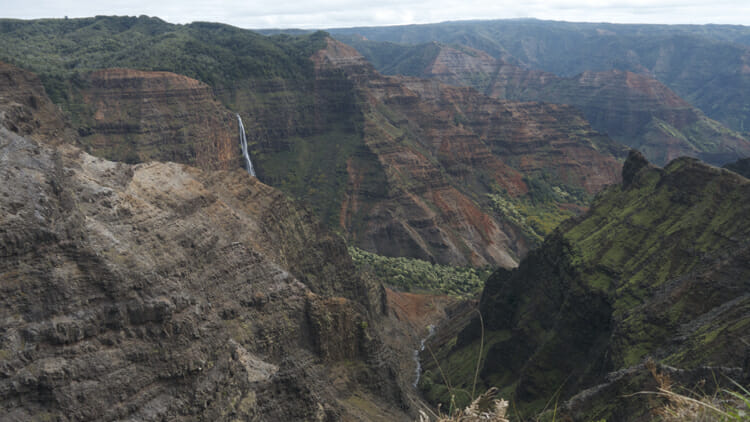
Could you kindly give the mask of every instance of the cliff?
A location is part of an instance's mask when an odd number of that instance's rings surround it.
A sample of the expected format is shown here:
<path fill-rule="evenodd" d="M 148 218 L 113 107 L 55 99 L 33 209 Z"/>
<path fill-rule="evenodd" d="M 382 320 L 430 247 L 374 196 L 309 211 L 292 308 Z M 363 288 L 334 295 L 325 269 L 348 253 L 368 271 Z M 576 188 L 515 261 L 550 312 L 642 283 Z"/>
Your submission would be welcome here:
<path fill-rule="evenodd" d="M 693 385 L 712 371 L 742 382 L 747 374 L 747 333 L 750 278 L 749 236 L 750 181 L 733 173 L 712 167 L 690 158 L 676 159 L 663 169 L 649 165 L 639 153 L 632 153 L 623 169 L 623 185 L 613 186 L 600 195 L 584 217 L 566 222 L 513 271 L 499 270 L 488 279 L 479 306 L 484 319 L 486 353 L 480 372 L 481 385 L 502 387 L 506 397 L 512 397 L 523 410 L 539 411 L 552 396 L 561 401 L 572 398 L 563 412 L 574 420 L 646 420 L 650 401 L 630 394 L 656 387 L 644 364 L 650 357 L 681 381 Z M 454 367 L 478 346 L 479 322 L 470 323 L 445 350 L 444 369 Z M 436 398 L 440 397 L 440 380 L 434 375 L 426 386 Z M 471 373 L 452 385 L 469 385 Z"/>
<path fill-rule="evenodd" d="M 380 338 L 386 296 L 382 288 L 365 280 L 355 270 L 342 239 L 326 231 L 309 212 L 241 170 L 207 171 L 181 164 L 153 162 L 135 165 L 113 162 L 91 156 L 68 144 L 54 146 L 34 139 L 48 132 L 42 127 L 23 136 L 0 126 L 0 279 L 0 303 L 0 406 L 11 420 L 56 419 L 94 420 L 237 419 L 302 420 L 404 420 L 409 406 L 402 386 L 411 383 L 412 375 L 398 373 L 398 360 Z M 23 122 L 44 119 L 32 113 L 29 121 L 22 113 L 6 125 L 20 129 Z M 16 104 L 0 103 L 0 114 L 14 109 Z"/>
<path fill-rule="evenodd" d="M 72 140 L 74 135 L 70 124 L 65 119 L 61 110 L 50 101 L 42 84 L 37 76 L 0 60 L 0 124 L 12 132 L 22 136 L 31 136 L 36 139 L 51 142 L 58 142 L 62 140 Z"/>
<path fill-rule="evenodd" d="M 132 163 L 151 161 L 173 161 L 192 165 L 205 169 L 233 169 L 238 167 L 241 160 L 239 148 L 237 118 L 216 100 L 210 87 L 194 79 L 167 72 L 149 72 L 126 69 L 107 69 L 88 73 L 82 84 L 83 88 L 74 93 L 82 101 L 76 105 L 82 112 L 74 114 L 82 144 L 91 154 Z"/>
<path fill-rule="evenodd" d="M 361 131 L 365 148 L 347 160 L 348 183 L 341 209 L 341 223 L 363 248 L 387 255 L 407 255 L 440 262 L 480 265 L 488 263 L 511 268 L 533 240 L 523 222 L 510 220 L 503 210 L 494 211 L 487 195 L 495 194 L 510 199 L 530 196 L 529 180 L 548 178 L 547 183 L 566 189 L 592 193 L 617 180 L 619 165 L 615 159 L 620 150 L 611 140 L 591 130 L 580 115 L 570 108 L 528 103 L 523 104 L 493 100 L 469 89 L 460 89 L 426 80 L 381 76 L 351 47 L 329 40 L 329 46 L 314 56 L 317 80 L 345 79 L 352 86 L 351 94 L 361 116 Z"/>

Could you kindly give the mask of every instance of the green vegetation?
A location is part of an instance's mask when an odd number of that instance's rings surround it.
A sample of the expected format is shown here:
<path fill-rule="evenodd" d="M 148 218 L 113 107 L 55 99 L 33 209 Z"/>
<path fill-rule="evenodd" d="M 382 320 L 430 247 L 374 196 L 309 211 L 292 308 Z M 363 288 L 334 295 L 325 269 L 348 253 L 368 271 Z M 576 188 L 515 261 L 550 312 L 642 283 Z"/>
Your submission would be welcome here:
<path fill-rule="evenodd" d="M 740 191 L 731 188 L 726 178 L 717 177 L 720 173 L 707 167 L 697 166 L 692 159 L 680 159 L 672 162 L 665 170 L 651 169 L 640 173 L 637 188 L 623 189 L 617 187 L 595 201 L 591 215 L 584 221 L 565 233 L 565 237 L 574 245 L 576 266 L 583 269 L 584 280 L 593 280 L 600 276 L 611 279 L 613 273 L 627 281 L 611 287 L 617 289 L 620 301 L 615 304 L 616 314 L 624 312 L 634 303 L 639 303 L 647 293 L 646 286 L 657 286 L 694 268 L 700 261 L 692 258 L 690 253 L 710 255 L 721 252 L 733 242 L 721 234 L 742 232 L 743 219 L 738 217 L 744 212 L 747 205 Z M 691 171 L 700 171 L 703 179 L 690 180 L 701 185 L 675 190 L 673 185 L 685 183 L 681 180 Z M 597 282 L 589 282 L 589 286 L 596 286 Z"/>
<path fill-rule="evenodd" d="M 742 366 L 748 335 L 750 300 L 746 295 L 750 269 L 747 264 L 750 205 L 750 186 L 745 178 L 688 158 L 677 159 L 664 169 L 652 167 L 633 153 L 625 165 L 623 186 L 612 186 L 597 197 L 585 217 L 566 222 L 546 238 L 541 248 L 530 252 L 515 271 L 499 270 L 487 279 L 480 307 L 488 333 L 511 333 L 487 350 L 487 363 L 482 366 L 478 387 L 504 388 L 500 395 L 512 401 L 522 414 L 538 414 L 559 390 L 561 401 L 601 381 L 608 372 L 637 368 L 649 357 L 658 358 L 660 363 L 688 371 L 707 367 Z M 641 389 L 644 381 L 635 373 L 586 401 L 592 406 L 583 411 L 587 419 L 613 418 L 625 411 L 644 412 L 645 404 L 622 398 Z M 478 353 L 478 332 L 469 325 L 450 343 L 435 352 L 441 367 L 455 378 L 447 380 L 454 386 L 470 385 L 473 375 L 463 361 Z M 426 362 L 425 368 L 434 371 L 426 375 L 423 385 L 431 401 L 445 401 L 448 385 Z"/>
<path fill-rule="evenodd" d="M 82 73 L 97 69 L 116 67 L 173 72 L 195 78 L 215 87 L 230 87 L 238 80 L 257 78 L 297 80 L 310 78 L 312 65 L 308 58 L 316 51 L 324 47 L 326 34 L 321 32 L 299 37 L 284 35 L 267 37 L 251 31 L 220 24 L 198 22 L 186 25 L 173 25 L 156 18 L 142 17 L 98 17 L 93 18 L 24 21 L 4 19 L 0 21 L 0 59 L 38 73 L 53 101 L 60 103 L 67 100 L 66 81 L 78 81 Z"/>
<path fill-rule="evenodd" d="M 509 195 L 501 188 L 493 186 L 493 193 L 486 194 L 494 211 L 523 230 L 529 239 L 539 244 L 563 221 L 580 213 L 591 200 L 591 195 L 586 193 L 584 189 L 567 186 L 556 186 L 552 184 L 544 177 L 528 177 L 523 180 L 529 188 L 528 194 L 515 198 Z"/>
<path fill-rule="evenodd" d="M 321 220 L 329 227 L 334 228 L 340 227 L 339 223 L 341 198 L 344 194 L 347 179 L 339 176 L 346 173 L 347 160 L 361 149 L 361 140 L 356 134 L 342 130 L 332 130 L 325 134 L 304 138 L 297 136 L 287 139 L 288 149 L 273 153 L 260 152 L 254 156 L 255 160 L 264 164 L 264 180 L 290 194 L 294 197 L 307 203 Z"/>
<path fill-rule="evenodd" d="M 479 269 L 467 267 L 456 267 L 445 265 L 432 264 L 423 260 L 401 257 L 387 257 L 368 252 L 354 247 L 349 247 L 349 252 L 352 257 L 357 268 L 370 272 L 385 284 L 406 291 L 440 293 L 460 297 L 469 297 L 476 296 L 481 290 L 487 277 L 492 272 L 488 269 Z"/>

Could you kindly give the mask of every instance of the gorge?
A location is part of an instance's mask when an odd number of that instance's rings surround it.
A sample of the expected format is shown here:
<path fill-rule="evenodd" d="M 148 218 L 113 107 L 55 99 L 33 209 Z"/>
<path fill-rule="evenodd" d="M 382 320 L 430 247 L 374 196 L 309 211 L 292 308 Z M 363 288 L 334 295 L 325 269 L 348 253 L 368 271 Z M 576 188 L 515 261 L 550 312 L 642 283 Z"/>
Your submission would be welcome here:
<path fill-rule="evenodd" d="M 666 399 L 637 394 L 658 391 L 657 374 L 687 388 L 700 386 L 707 395 L 750 384 L 750 254 L 750 189 L 744 109 L 747 48 L 722 27 L 674 28 L 543 22 L 472 22 L 421 26 L 263 34 L 217 23 L 170 24 L 157 18 L 99 16 L 92 18 L 0 21 L 0 408 L 8 420 L 416 420 L 421 413 L 459 410 L 493 387 L 512 404 L 511 420 L 640 421 L 653 420 Z M 568 38 L 602 53 L 586 60 L 566 47 Z M 714 68 L 703 62 L 705 45 L 726 53 Z M 684 61 L 699 66 L 695 75 L 674 71 Z"/>

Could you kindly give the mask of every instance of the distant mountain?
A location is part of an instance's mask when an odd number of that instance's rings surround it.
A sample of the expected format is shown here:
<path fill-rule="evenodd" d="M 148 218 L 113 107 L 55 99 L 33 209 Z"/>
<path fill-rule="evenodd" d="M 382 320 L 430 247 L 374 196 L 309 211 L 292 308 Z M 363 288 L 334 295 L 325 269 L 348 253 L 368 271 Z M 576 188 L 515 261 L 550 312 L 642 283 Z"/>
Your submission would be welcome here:
<path fill-rule="evenodd" d="M 329 30 L 334 36 L 363 37 L 368 40 L 412 44 L 435 42 L 463 45 L 486 52 L 491 56 L 525 68 L 546 71 L 565 78 L 588 71 L 597 72 L 616 69 L 649 75 L 660 81 L 709 116 L 736 131 L 745 132 L 750 126 L 747 111 L 750 101 L 750 46 L 747 41 L 750 29 L 741 26 L 633 25 L 598 23 L 572 23 L 525 19 L 517 20 L 449 22 L 439 24 L 335 29 Z"/>
<path fill-rule="evenodd" d="M 156 19 L 103 17 L 68 21 L 3 21 L 0 36 L 7 41 L 0 53 L 18 65 L 42 72 L 41 80 L 63 108 L 81 137 L 79 144 L 91 152 L 119 161 L 172 160 L 210 169 L 240 167 L 233 111 L 242 116 L 259 178 L 308 203 L 320 219 L 361 248 L 389 256 L 409 256 L 447 264 L 511 267 L 561 221 L 582 211 L 595 191 L 618 180 L 622 147 L 591 129 L 577 110 L 564 106 L 498 101 L 464 88 L 455 88 L 432 81 L 381 76 L 354 50 L 317 32 L 299 38 L 281 34 L 269 37 L 219 24 L 170 25 Z"/>
<path fill-rule="evenodd" d="M 463 46 L 452 47 L 435 43 L 407 47 L 408 53 L 393 56 L 390 63 L 384 60 L 381 65 L 385 71 L 405 71 L 416 76 L 434 78 L 450 84 L 469 86 L 496 98 L 527 101 L 541 101 L 573 105 L 581 109 L 594 128 L 608 134 L 620 142 L 644 152 L 649 160 L 662 165 L 679 156 L 693 156 L 718 165 L 750 155 L 750 140 L 708 118 L 664 85 L 649 76 L 625 71 L 614 70 L 598 72 L 585 72 L 574 77 L 562 78 L 546 72 L 529 70 L 494 58 L 483 52 Z M 352 40 L 353 45 L 371 54 L 376 60 L 393 48 L 386 42 L 371 42 Z M 415 65 L 411 57 L 429 57 Z"/>
<path fill-rule="evenodd" d="M 713 372 L 718 380 L 723 374 L 742 384 L 748 382 L 750 300 L 750 180 L 689 158 L 676 159 L 663 169 L 649 165 L 641 154 L 633 152 L 624 164 L 622 185 L 610 187 L 596 199 L 586 216 L 567 221 L 513 271 L 499 270 L 488 279 L 479 306 L 483 317 L 485 354 L 479 375 L 481 387 L 497 386 L 522 409 L 539 412 L 549 400 L 572 400 L 557 409 L 576 420 L 647 420 L 649 400 L 633 393 L 655 388 L 655 381 L 644 364 L 649 357 L 676 381 L 690 385 Z M 451 341 L 444 338 L 441 365 L 445 372 L 456 374 L 451 381 L 454 389 L 470 387 L 474 374 L 465 363 L 468 356 L 477 356 L 480 334 L 478 318 Z M 428 363 L 423 387 L 431 398 L 445 402 L 445 388 L 436 369 Z"/>

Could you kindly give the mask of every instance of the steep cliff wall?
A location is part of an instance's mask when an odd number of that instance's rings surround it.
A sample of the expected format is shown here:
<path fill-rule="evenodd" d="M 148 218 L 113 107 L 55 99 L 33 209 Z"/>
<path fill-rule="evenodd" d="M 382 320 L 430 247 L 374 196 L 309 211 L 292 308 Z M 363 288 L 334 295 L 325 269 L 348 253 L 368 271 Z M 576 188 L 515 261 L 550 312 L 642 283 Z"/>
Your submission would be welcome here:
<path fill-rule="evenodd" d="M 66 121 L 61 111 L 49 99 L 38 77 L 32 73 L 25 71 L 7 63 L 0 62 L 0 114 L 0 124 L 9 130 L 22 136 L 31 136 L 36 139 L 51 142 L 69 141 L 73 139 L 73 131 L 70 124 Z"/>
<path fill-rule="evenodd" d="M 404 420 L 408 405 L 400 385 L 409 385 L 412 376 L 398 374 L 396 359 L 379 337 L 386 293 L 357 274 L 342 240 L 326 231 L 310 213 L 242 170 L 206 171 L 181 164 L 152 162 L 133 166 L 93 157 L 68 144 L 55 147 L 32 139 L 46 130 L 23 137 L 0 126 L 0 274 L 2 331 L 0 338 L 0 406 L 11 420 L 56 419 L 96 420 L 233 419 L 304 420 Z M 0 113 L 15 109 L 13 104 L 0 104 Z M 8 125 L 18 128 L 23 116 Z"/>
<path fill-rule="evenodd" d="M 613 157 L 619 153 L 618 146 L 589 128 L 581 117 L 570 108 L 494 101 L 469 89 L 457 89 L 431 81 L 380 75 L 352 48 L 330 40 L 328 48 L 313 56 L 317 74 L 343 76 L 357 89 L 352 92 L 363 119 L 362 130 L 366 152 L 355 155 L 347 164 L 349 183 L 342 209 L 342 220 L 361 246 L 388 255 L 409 255 L 440 262 L 480 265 L 494 263 L 506 267 L 513 266 L 518 256 L 523 255 L 531 240 L 517 221 L 512 221 L 502 212 L 494 212 L 486 195 L 496 191 L 509 198 L 521 197 L 529 192 L 526 179 L 546 175 L 557 180 L 557 184 L 594 192 L 617 180 L 619 165 Z M 387 182 L 386 189 L 365 181 L 375 175 Z"/>
<path fill-rule="evenodd" d="M 167 72 L 149 72 L 126 69 L 106 69 L 88 74 L 82 84 L 83 88 L 75 92 L 75 97 L 80 99 L 79 112 L 75 114 L 76 125 L 83 145 L 89 152 L 104 157 L 134 163 L 153 160 L 186 163 L 206 169 L 233 169 L 239 167 L 240 155 L 236 117 L 215 99 L 212 90 L 208 85 L 187 77 Z"/>

